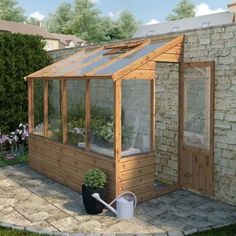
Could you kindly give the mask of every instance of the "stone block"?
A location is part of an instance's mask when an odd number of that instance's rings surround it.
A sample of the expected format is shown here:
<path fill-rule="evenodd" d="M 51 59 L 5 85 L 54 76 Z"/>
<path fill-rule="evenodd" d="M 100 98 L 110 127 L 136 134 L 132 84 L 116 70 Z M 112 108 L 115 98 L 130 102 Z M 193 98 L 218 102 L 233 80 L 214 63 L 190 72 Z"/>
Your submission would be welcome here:
<path fill-rule="evenodd" d="M 232 122 L 236 122 L 236 114 L 228 114 L 225 116 L 225 120 Z M 235 88 L 236 89 L 236 85 Z M 236 90 L 235 90 L 235 91 L 236 91 Z"/>

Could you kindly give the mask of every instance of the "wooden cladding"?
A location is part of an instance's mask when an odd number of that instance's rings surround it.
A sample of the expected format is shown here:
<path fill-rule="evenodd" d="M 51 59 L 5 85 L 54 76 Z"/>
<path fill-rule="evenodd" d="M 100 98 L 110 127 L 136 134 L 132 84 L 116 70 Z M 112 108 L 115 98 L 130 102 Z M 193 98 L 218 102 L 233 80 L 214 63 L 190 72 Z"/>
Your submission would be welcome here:
<path fill-rule="evenodd" d="M 98 155 L 94 154 L 89 154 L 85 151 L 71 147 L 72 146 L 63 145 L 45 138 L 34 135 L 31 134 L 29 140 L 29 162 L 31 167 L 37 171 L 75 190 L 81 192 L 81 188 L 83 183 L 83 177 L 85 173 L 88 169 L 97 167 L 105 171 L 108 177 L 108 192 L 111 199 L 115 196 L 115 170 L 114 159 L 107 157 L 102 157 Z"/>
<path fill-rule="evenodd" d="M 127 191 L 131 191 L 135 193 L 139 202 L 147 200 L 152 198 L 154 193 L 155 171 L 155 159 L 154 154 L 150 153 L 151 154 L 142 155 L 134 157 L 122 158 L 119 167 L 119 182 L 120 192 Z"/>
<path fill-rule="evenodd" d="M 108 199 L 110 200 L 113 198 L 119 193 L 127 190 L 132 191 L 136 194 L 139 202 L 153 198 L 155 195 L 154 186 L 155 176 L 154 178 L 155 166 L 154 153 L 144 154 L 132 157 L 121 158 L 119 162 L 115 163 L 115 159 L 97 154 L 85 151 L 69 146 L 61 144 L 39 136 L 31 134 L 29 140 L 29 161 L 31 168 L 46 176 L 55 180 L 62 184 L 75 190 L 81 192 L 84 175 L 88 169 L 97 167 L 105 171 L 108 177 Z"/>

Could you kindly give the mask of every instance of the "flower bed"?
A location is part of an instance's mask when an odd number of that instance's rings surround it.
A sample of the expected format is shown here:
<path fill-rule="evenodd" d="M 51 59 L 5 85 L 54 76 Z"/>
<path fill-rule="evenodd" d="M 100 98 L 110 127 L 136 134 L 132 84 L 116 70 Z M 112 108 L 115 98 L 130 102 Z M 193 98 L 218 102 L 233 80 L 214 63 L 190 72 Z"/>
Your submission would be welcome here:
<path fill-rule="evenodd" d="M 8 165 L 10 165 L 22 163 L 27 161 L 28 157 L 28 125 L 25 125 L 21 123 L 15 131 L 10 133 L 10 135 L 4 135 L 0 133 L 0 167 Z"/>

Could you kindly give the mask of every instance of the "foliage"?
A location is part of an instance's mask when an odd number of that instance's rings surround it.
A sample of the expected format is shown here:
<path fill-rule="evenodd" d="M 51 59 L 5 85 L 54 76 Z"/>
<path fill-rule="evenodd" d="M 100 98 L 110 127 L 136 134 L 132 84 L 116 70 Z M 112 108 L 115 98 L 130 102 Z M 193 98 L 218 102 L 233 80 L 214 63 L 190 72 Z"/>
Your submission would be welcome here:
<path fill-rule="evenodd" d="M 23 22 L 27 19 L 26 18 L 24 15 L 24 10 L 20 7 L 16 5 L 18 4 L 16 0 L 0 0 L 0 20 L 12 21 L 17 22 Z"/>
<path fill-rule="evenodd" d="M 131 38 L 135 31 L 137 30 L 138 26 L 138 21 L 137 23 L 134 17 L 129 11 L 126 10 L 122 12 L 121 13 L 118 19 L 118 23 L 120 30 L 121 33 L 120 38 L 124 39 L 128 39 Z"/>
<path fill-rule="evenodd" d="M 47 236 L 46 234 L 42 234 L 29 232 L 21 230 L 12 229 L 8 228 L 4 228 L 0 227 L 0 236 Z"/>
<path fill-rule="evenodd" d="M 204 232 L 191 234 L 193 235 L 191 236 L 235 236 L 236 234 L 236 224 L 228 226 L 218 229 L 215 229 Z"/>
<path fill-rule="evenodd" d="M 97 188 L 104 188 L 106 183 L 107 183 L 107 177 L 105 173 L 101 170 L 97 168 L 93 168 L 95 169 L 89 169 L 86 173 L 84 177 L 84 184 L 86 187 Z"/>
<path fill-rule="evenodd" d="M 16 34 L 6 33 L 1 33 L 0 36 L 0 102 L 1 106 L 0 113 L 0 120 L 5 121 L 0 123 L 0 129 L 2 133 L 8 133 L 16 128 L 15 124 L 22 122 L 25 123 L 27 122 L 27 83 L 24 79 L 25 76 L 38 70 L 46 66 L 51 63 L 51 60 L 43 48 L 44 48 L 44 44 L 40 37 L 36 36 Z"/>
<path fill-rule="evenodd" d="M 92 140 L 90 140 L 96 144 L 101 145 L 105 147 L 113 147 L 114 139 L 114 120 L 112 111 L 108 109 L 102 107 L 96 106 L 92 106 L 91 109 L 91 124 L 90 122 Z M 77 146 L 78 143 L 85 141 L 85 106 L 81 101 L 80 103 L 68 109 L 68 143 Z M 133 127 L 125 124 L 125 113 L 126 112 L 122 111 L 122 144 L 126 146 L 130 145 L 134 132 Z M 59 132 L 55 135 L 62 136 L 61 132 Z"/>
<path fill-rule="evenodd" d="M 131 37 L 138 27 L 138 23 L 130 12 L 124 10 L 120 15 L 117 20 L 113 20 L 113 19 L 109 17 L 105 17 L 101 16 L 101 13 L 95 5 L 91 0 L 75 0 L 74 5 L 66 4 L 65 3 L 58 7 L 54 14 L 51 14 L 48 19 L 46 24 L 49 31 L 57 33 L 75 34 L 76 35 L 87 41 L 93 42 L 97 42 L 108 41 L 118 39 L 126 39 Z"/>
<path fill-rule="evenodd" d="M 28 134 L 29 136 L 28 129 L 28 124 L 24 125 L 21 123 L 15 131 L 11 132 L 9 136 L 0 134 L 1 149 L 0 150 L 0 166 L 11 165 L 20 163 L 25 162 L 27 161 L 28 147 Z"/>
<path fill-rule="evenodd" d="M 67 3 L 62 3 L 56 10 L 53 14 L 50 14 L 47 20 L 46 25 L 46 26 L 50 32 L 53 32 L 65 34 L 69 33 L 69 28 L 68 30 L 69 23 L 67 22 L 70 22 L 72 18 L 71 16 L 72 12 L 72 8 L 71 4 Z"/>
<path fill-rule="evenodd" d="M 180 1 L 173 10 L 173 13 L 169 15 L 166 19 L 169 21 L 173 21 L 195 16 L 195 7 L 193 3 L 189 0 L 180 0 Z"/>
<path fill-rule="evenodd" d="M 0 167 L 4 167 L 10 165 L 15 165 L 25 163 L 29 162 L 28 161 L 28 154 L 25 154 L 17 158 L 10 158 L 10 159 L 3 157 L 0 153 Z"/>
<path fill-rule="evenodd" d="M 33 17 L 29 17 L 26 22 L 28 24 L 39 26 L 40 26 L 40 21 L 37 19 Z"/>

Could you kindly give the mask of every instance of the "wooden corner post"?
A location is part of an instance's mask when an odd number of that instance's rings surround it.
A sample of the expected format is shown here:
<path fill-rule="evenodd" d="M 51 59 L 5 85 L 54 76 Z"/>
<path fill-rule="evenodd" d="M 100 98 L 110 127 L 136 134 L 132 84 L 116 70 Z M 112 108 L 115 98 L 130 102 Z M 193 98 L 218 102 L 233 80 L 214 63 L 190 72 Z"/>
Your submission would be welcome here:
<path fill-rule="evenodd" d="M 34 127 L 34 83 L 32 79 L 28 79 L 28 121 L 29 133 L 31 133 L 33 131 Z"/>
<path fill-rule="evenodd" d="M 62 123 L 63 139 L 63 144 L 66 144 L 67 143 L 67 139 L 68 135 L 67 134 L 68 129 L 67 120 L 67 111 L 68 113 L 67 104 L 67 85 L 66 80 L 62 80 L 61 83 L 61 96 L 62 118 Z"/>
<path fill-rule="evenodd" d="M 85 138 L 86 150 L 90 150 L 90 129 L 91 113 L 91 97 L 90 95 L 91 91 L 90 84 L 90 80 L 87 80 L 86 83 L 86 115 L 85 120 L 86 118 L 86 123 Z"/>
<path fill-rule="evenodd" d="M 121 94 L 122 90 L 121 85 L 121 80 L 118 80 L 114 82 L 114 148 L 115 168 L 115 182 L 116 180 L 115 189 L 115 195 L 117 196 L 120 192 L 120 169 L 121 149 L 121 145 L 122 140 L 121 138 L 122 136 L 121 131 L 122 123 L 121 125 L 122 107 L 122 103 Z"/>
<path fill-rule="evenodd" d="M 44 137 L 48 137 L 48 80 L 45 80 L 44 83 Z"/>
<path fill-rule="evenodd" d="M 155 78 L 150 81 L 151 84 L 150 89 L 151 90 L 150 95 L 150 117 L 151 115 L 150 124 L 150 148 L 152 152 L 155 151 L 156 147 L 156 138 L 155 140 L 156 132 L 156 123 L 155 125 L 156 119 L 156 99 L 155 92 L 156 80 Z"/>

